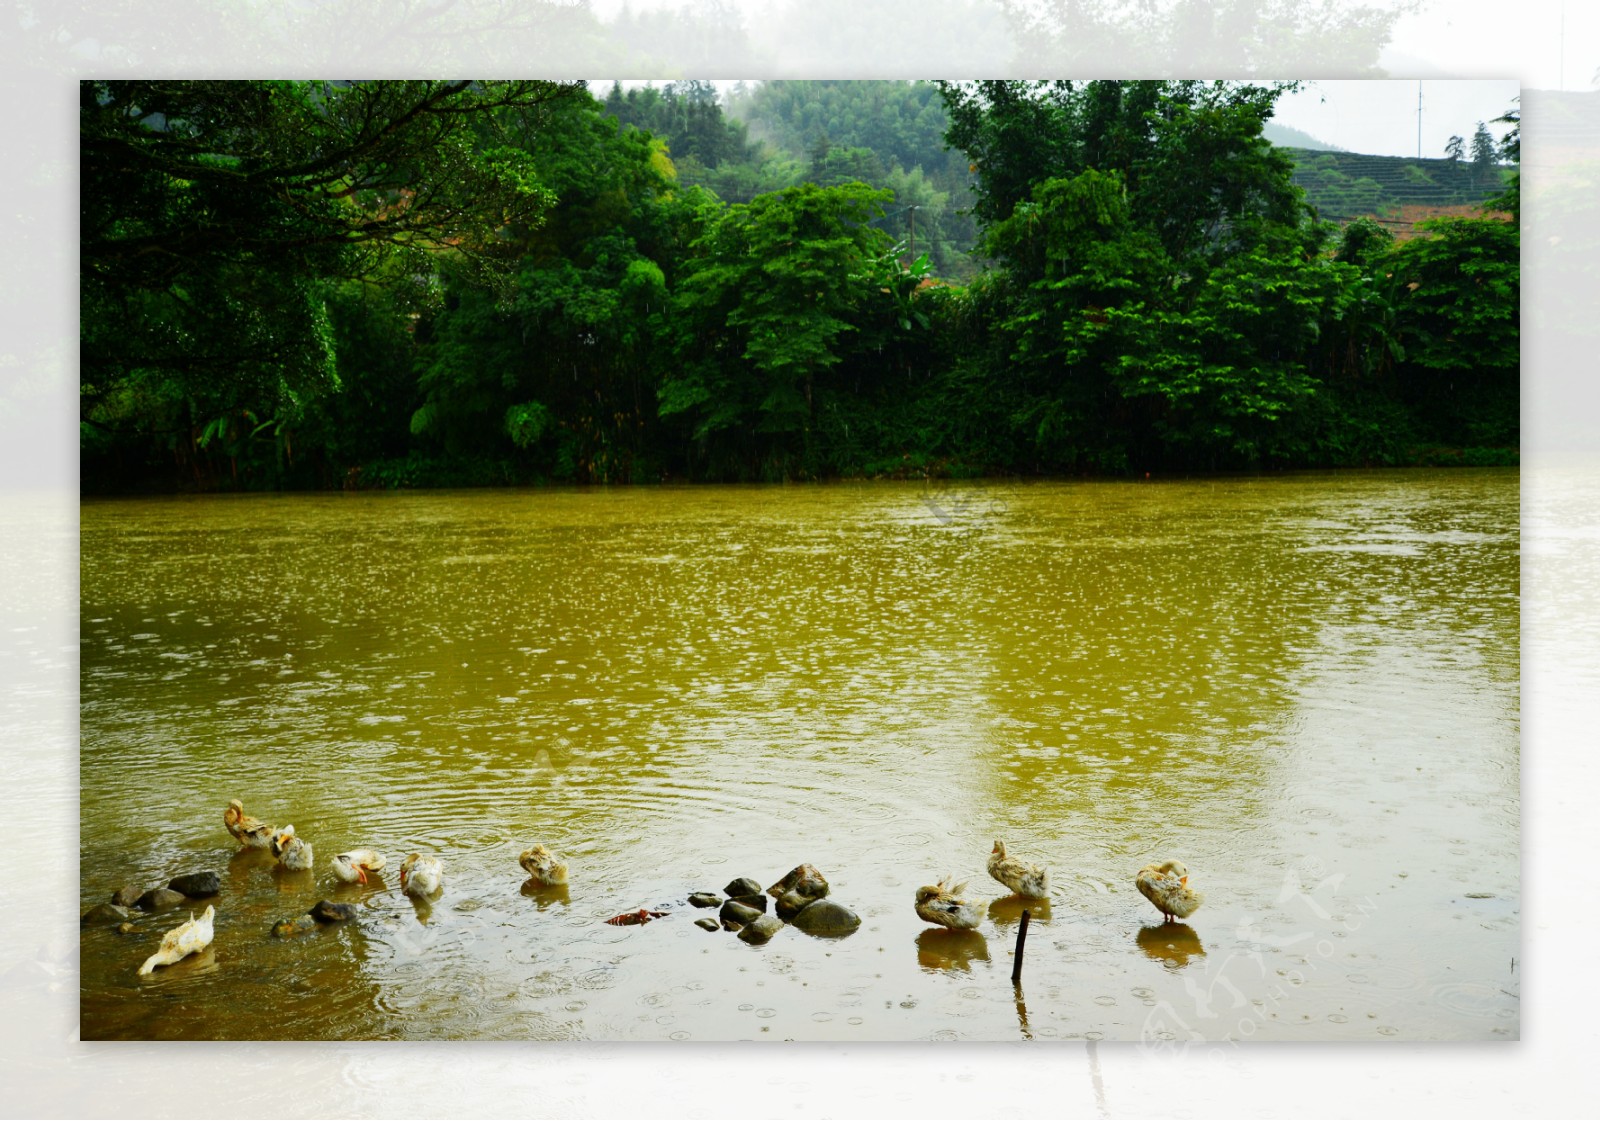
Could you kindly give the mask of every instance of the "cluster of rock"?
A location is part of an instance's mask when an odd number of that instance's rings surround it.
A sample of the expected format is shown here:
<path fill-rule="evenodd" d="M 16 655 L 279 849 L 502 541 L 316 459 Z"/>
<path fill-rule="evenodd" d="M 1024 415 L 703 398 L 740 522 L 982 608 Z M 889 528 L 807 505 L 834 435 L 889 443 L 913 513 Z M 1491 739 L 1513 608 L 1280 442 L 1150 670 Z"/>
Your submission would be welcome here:
<path fill-rule="evenodd" d="M 698 908 L 720 907 L 718 919 L 701 918 L 695 924 L 709 931 L 726 930 L 735 932 L 742 941 L 755 944 L 765 943 L 787 924 L 809 934 L 825 937 L 848 935 L 860 926 L 861 919 L 847 907 L 828 898 L 829 886 L 823 874 L 810 864 L 801 864 L 763 893 L 758 881 L 744 876 L 733 880 L 723 889 L 726 899 L 713 893 L 700 892 L 689 896 L 689 902 Z M 774 913 L 768 914 L 768 895 L 775 900 Z"/>
<path fill-rule="evenodd" d="M 178 906 L 194 900 L 215 896 L 220 892 L 220 878 L 216 872 L 207 871 L 184 874 L 171 879 L 167 885 L 142 891 L 136 887 L 124 886 L 112 894 L 109 902 L 98 904 L 83 914 L 80 925 L 119 924 L 118 929 L 125 933 L 131 929 L 135 911 L 152 912 Z"/>

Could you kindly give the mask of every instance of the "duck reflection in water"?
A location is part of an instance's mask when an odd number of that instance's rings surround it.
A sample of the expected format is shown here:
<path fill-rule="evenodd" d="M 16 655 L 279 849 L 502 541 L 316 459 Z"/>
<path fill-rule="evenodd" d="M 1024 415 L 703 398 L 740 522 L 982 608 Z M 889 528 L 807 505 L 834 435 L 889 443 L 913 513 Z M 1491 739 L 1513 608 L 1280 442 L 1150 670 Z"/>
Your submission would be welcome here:
<path fill-rule="evenodd" d="M 273 863 L 267 869 L 271 883 L 275 886 L 278 893 L 282 895 L 303 895 L 309 886 L 315 886 L 315 874 L 309 870 L 285 870 L 281 864 Z"/>
<path fill-rule="evenodd" d="M 269 870 L 277 867 L 276 859 L 268 849 L 260 848 L 239 848 L 229 857 L 227 868 L 229 884 L 233 891 L 242 893 L 250 885 L 253 872 L 257 870 Z"/>
<path fill-rule="evenodd" d="M 1137 943 L 1148 957 L 1174 968 L 1181 968 L 1189 964 L 1191 960 L 1204 957 L 1205 951 L 1198 934 L 1185 923 L 1173 921 L 1142 927 L 1136 936 Z"/>
<path fill-rule="evenodd" d="M 431 923 L 434 907 L 433 900 L 427 897 L 407 895 L 404 897 L 411 903 L 419 925 L 427 926 Z"/>
<path fill-rule="evenodd" d="M 1002 926 L 1013 925 L 1020 922 L 1022 911 L 1027 910 L 1030 914 L 1030 921 L 1048 921 L 1051 916 L 1050 901 L 1045 898 L 1027 897 L 1019 895 L 1011 895 L 992 900 L 987 909 L 988 918 L 997 925 Z"/>
<path fill-rule="evenodd" d="M 550 886 L 541 886 L 530 880 L 522 882 L 520 893 L 524 896 L 535 900 L 538 911 L 544 911 L 557 904 L 564 906 L 570 905 L 570 893 L 568 884 L 561 884 Z"/>
<path fill-rule="evenodd" d="M 974 930 L 931 929 L 922 931 L 916 938 L 919 965 L 926 969 L 958 970 L 970 971 L 973 961 L 986 962 L 990 960 L 987 942 L 982 934 Z"/>

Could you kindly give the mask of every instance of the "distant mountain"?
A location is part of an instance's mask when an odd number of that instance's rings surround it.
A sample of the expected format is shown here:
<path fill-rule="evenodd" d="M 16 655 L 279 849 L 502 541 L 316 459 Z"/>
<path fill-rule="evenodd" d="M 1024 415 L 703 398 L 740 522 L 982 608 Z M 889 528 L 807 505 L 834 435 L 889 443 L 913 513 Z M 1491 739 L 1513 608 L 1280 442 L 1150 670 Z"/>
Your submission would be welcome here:
<path fill-rule="evenodd" d="M 1263 135 L 1267 140 L 1277 146 L 1322 151 L 1347 151 L 1347 150 L 1320 140 L 1301 130 L 1269 120 L 1264 126 Z"/>

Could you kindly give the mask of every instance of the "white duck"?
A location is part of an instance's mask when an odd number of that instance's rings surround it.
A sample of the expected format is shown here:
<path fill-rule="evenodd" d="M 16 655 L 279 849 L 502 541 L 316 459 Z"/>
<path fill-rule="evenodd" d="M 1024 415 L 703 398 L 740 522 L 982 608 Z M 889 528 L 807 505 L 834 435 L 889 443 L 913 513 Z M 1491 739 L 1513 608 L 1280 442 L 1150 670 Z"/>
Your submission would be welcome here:
<path fill-rule="evenodd" d="M 283 869 L 291 871 L 310 870 L 313 862 L 313 852 L 312 845 L 295 835 L 294 825 L 289 824 L 272 839 L 271 849 Z"/>
<path fill-rule="evenodd" d="M 519 856 L 519 864 L 529 875 L 529 882 L 539 887 L 551 887 L 565 885 L 568 881 L 568 870 L 565 862 L 558 861 L 554 854 L 543 844 L 536 844 Z"/>
<path fill-rule="evenodd" d="M 269 848 L 272 838 L 272 827 L 266 823 L 245 814 L 240 800 L 232 799 L 224 813 L 224 824 L 230 834 L 246 848 Z"/>
<path fill-rule="evenodd" d="M 1161 863 L 1148 865 L 1139 871 L 1135 882 L 1139 891 L 1162 912 L 1164 921 L 1187 918 L 1200 906 L 1203 896 L 1187 887 L 1188 871 L 1180 861 L 1169 860 Z"/>
<path fill-rule="evenodd" d="M 368 882 L 368 872 L 375 873 L 381 871 L 385 866 L 385 858 L 374 849 L 360 849 L 338 854 L 332 858 L 332 869 L 336 877 L 346 883 L 360 882 L 364 884 Z"/>
<path fill-rule="evenodd" d="M 918 916 L 930 923 L 951 929 L 964 930 L 976 929 L 981 923 L 981 913 L 976 905 L 959 898 L 967 885 L 963 883 L 952 885 L 948 876 L 935 885 L 924 886 L 917 889 L 915 910 Z"/>
<path fill-rule="evenodd" d="M 197 920 L 191 912 L 189 920 L 165 933 L 157 951 L 140 966 L 138 975 L 150 975 L 158 965 L 170 965 L 191 954 L 199 952 L 211 944 L 213 937 L 214 906 L 209 906 Z"/>
<path fill-rule="evenodd" d="M 443 865 L 437 857 L 413 853 L 407 856 L 400 868 L 402 890 L 413 897 L 426 898 L 437 894 L 442 888 Z"/>
<path fill-rule="evenodd" d="M 1037 898 L 1048 897 L 1048 872 L 1042 865 L 1033 864 L 1007 855 L 1005 842 L 996 839 L 987 866 L 988 874 L 1016 894 Z"/>

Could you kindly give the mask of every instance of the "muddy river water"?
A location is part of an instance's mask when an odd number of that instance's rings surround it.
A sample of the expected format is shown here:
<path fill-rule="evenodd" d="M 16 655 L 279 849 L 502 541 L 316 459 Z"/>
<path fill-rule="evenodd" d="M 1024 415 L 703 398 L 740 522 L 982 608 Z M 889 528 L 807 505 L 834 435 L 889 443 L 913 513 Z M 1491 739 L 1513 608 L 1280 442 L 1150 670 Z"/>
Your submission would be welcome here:
<path fill-rule="evenodd" d="M 81 931 L 81 1032 L 84 1039 L 1108 1039 L 1177 1047 L 1200 1040 L 1514 1040 L 1520 1031 L 1518 472 L 1462 469 L 1171 482 L 909 483 L 86 500 L 81 507 L 80 906 L 205 869 L 221 875 L 212 948 L 147 978 L 134 971 L 187 907 Z M 686 896 L 746 875 L 768 885 L 802 860 L 818 866 L 863 925 L 835 940 L 785 929 L 763 946 L 697 928 Z M 1051 869 L 1051 898 L 1034 904 L 1021 987 L 1009 980 L 1021 902 L 984 873 L 994 839 Z M 264 853 L 241 853 L 221 822 L 229 798 L 313 843 L 314 870 L 286 874 Z M 1206 901 L 1184 924 L 1165 924 L 1132 883 L 1141 865 L 1180 858 Z M 914 891 L 951 873 L 986 913 L 976 932 L 936 932 L 913 913 Z M 566 891 L 525 893 L 516 855 L 540 840 L 571 864 Z M 410 851 L 437 853 L 446 868 L 441 897 L 420 905 L 401 893 L 396 867 Z M 271 928 L 323 898 L 357 904 L 355 920 L 284 940 Z M 390 867 L 369 885 L 341 885 L 327 867 L 335 852 L 378 848 Z M 603 919 L 644 906 L 669 912 L 649 925 L 612 927 Z"/>

